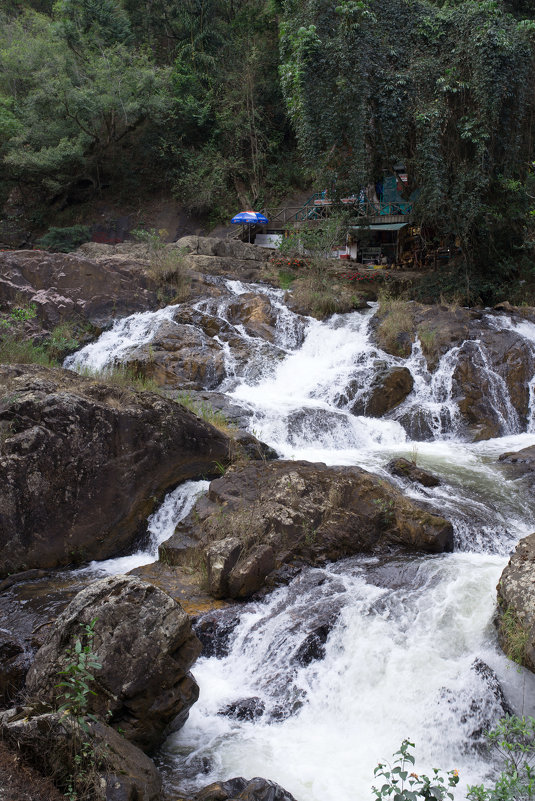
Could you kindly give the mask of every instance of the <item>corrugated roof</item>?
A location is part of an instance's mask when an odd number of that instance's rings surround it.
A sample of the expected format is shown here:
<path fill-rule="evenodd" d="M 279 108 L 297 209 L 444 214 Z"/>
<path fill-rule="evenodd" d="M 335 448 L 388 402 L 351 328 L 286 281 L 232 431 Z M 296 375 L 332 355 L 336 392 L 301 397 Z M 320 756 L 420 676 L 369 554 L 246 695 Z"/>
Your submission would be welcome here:
<path fill-rule="evenodd" d="M 395 231 L 399 230 L 409 224 L 407 223 L 391 223 L 389 224 L 374 224 L 366 226 L 351 226 L 353 230 L 361 230 L 384 231 Z"/>

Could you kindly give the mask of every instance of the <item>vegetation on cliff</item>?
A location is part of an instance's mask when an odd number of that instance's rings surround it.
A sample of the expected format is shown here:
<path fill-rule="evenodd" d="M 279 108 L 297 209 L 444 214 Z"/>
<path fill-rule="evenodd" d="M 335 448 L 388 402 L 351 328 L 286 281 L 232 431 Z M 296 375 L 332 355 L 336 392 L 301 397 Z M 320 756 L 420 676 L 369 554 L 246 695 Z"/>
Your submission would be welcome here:
<path fill-rule="evenodd" d="M 179 3 L 159 0 L 148 10 L 129 0 L 61 0 L 53 5 L 39 2 L 17 2 L 1 14 L 0 53 L 0 153 L 4 167 L 2 185 L 4 198 L 16 184 L 26 201 L 37 191 L 43 200 L 59 205 L 84 199 L 91 193 L 120 184 L 125 193 L 153 178 L 155 186 L 165 181 L 190 208 L 215 214 L 227 212 L 237 195 L 244 206 L 264 200 L 265 193 L 286 187 L 291 176 L 286 155 L 293 142 L 280 93 L 277 75 L 277 25 L 267 3 L 250 0 L 189 0 Z"/>
<path fill-rule="evenodd" d="M 495 286 L 532 261 L 534 176 L 535 26 L 533 8 L 524 0 L 268 0 L 157 0 L 147 8 L 129 0 L 11 0 L 0 16 L 0 156 L 3 165 L 0 196 L 34 207 L 33 225 L 40 226 L 34 200 L 56 211 L 100 193 L 121 190 L 126 198 L 141 187 L 166 185 L 187 208 L 221 219 L 238 206 L 250 207 L 278 199 L 303 180 L 342 195 L 401 171 L 408 177 L 403 189 L 408 198 L 418 192 L 415 215 L 427 243 L 443 241 L 457 247 L 466 297 L 490 300 Z M 460 287 L 457 274 L 449 282 Z"/>

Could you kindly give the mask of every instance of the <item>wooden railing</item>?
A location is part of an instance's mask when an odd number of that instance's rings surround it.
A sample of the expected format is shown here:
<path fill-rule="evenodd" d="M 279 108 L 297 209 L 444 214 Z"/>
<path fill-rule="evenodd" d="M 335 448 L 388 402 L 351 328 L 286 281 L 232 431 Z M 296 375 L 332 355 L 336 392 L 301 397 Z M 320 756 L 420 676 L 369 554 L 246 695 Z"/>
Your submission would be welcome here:
<path fill-rule="evenodd" d="M 286 207 L 274 209 L 264 209 L 262 213 L 269 219 L 269 227 L 282 227 L 289 223 L 315 222 L 327 218 L 333 209 L 333 202 L 328 199 L 319 197 L 312 202 L 300 207 Z M 399 201 L 387 203 L 383 202 L 361 201 L 351 198 L 341 199 L 344 205 L 350 206 L 354 214 L 360 218 L 373 219 L 374 222 L 393 222 L 392 218 L 406 218 L 412 213 L 412 202 Z"/>

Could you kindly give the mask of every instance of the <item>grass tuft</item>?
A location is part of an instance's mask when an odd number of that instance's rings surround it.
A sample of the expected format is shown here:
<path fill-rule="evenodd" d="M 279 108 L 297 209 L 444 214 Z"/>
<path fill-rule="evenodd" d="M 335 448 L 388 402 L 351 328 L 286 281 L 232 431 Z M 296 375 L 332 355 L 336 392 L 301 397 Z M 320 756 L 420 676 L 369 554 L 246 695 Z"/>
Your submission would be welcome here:
<path fill-rule="evenodd" d="M 409 356 L 414 334 L 414 320 L 411 306 L 409 302 L 400 298 L 394 298 L 387 292 L 382 292 L 379 297 L 379 305 L 378 316 L 381 320 L 377 329 L 377 333 L 382 347 L 388 352 L 397 355 Z"/>

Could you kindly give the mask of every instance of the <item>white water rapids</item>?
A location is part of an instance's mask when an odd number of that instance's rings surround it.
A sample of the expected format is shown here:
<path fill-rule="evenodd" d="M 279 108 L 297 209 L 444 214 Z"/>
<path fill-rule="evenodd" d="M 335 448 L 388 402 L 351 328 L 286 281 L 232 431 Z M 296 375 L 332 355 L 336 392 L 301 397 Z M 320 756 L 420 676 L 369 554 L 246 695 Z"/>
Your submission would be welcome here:
<path fill-rule="evenodd" d="M 507 710 L 496 687 L 497 676 L 509 705 L 518 713 L 534 713 L 534 676 L 510 663 L 497 646 L 493 622 L 497 581 L 517 540 L 533 531 L 534 500 L 525 482 L 513 480 L 496 458 L 502 453 L 535 444 L 535 433 L 523 433 L 502 379 L 485 364 L 486 354 L 478 341 L 471 342 L 503 420 L 503 437 L 472 444 L 463 441 L 451 383 L 459 347 L 444 355 L 434 375 L 429 373 L 418 342 L 407 360 L 382 353 L 370 340 L 369 325 L 373 310 L 337 316 L 325 323 L 297 318 L 281 304 L 282 292 L 235 282 L 225 282 L 230 299 L 202 300 L 195 306 L 232 326 L 233 333 L 248 345 L 253 356 L 245 366 L 235 359 L 228 339 L 217 337 L 226 358 L 226 377 L 220 388 L 252 413 L 250 429 L 286 459 L 303 459 L 335 465 L 358 465 L 392 480 L 384 466 L 394 456 L 407 456 L 441 477 L 441 485 L 432 489 L 397 482 L 413 498 L 430 504 L 454 524 L 456 552 L 434 557 L 352 558 L 326 567 L 305 569 L 289 586 L 277 590 L 264 601 L 245 604 L 226 657 L 201 658 L 192 670 L 202 690 L 185 726 L 168 740 L 160 758 L 170 787 L 182 792 L 236 776 L 262 776 L 278 782 L 300 801 L 372 801 L 373 767 L 391 756 L 406 736 L 416 743 L 416 772 L 430 773 L 433 767 L 459 770 L 461 778 L 455 797 L 464 800 L 467 785 L 481 782 L 493 772 L 482 747 L 483 733 Z M 66 367 L 100 369 L 120 361 L 131 347 L 151 340 L 163 320 L 172 320 L 176 306 L 152 314 L 133 315 L 71 358 Z M 348 408 L 356 396 L 365 398 L 377 363 L 407 366 L 414 378 L 414 390 L 399 408 L 382 420 L 349 414 Z M 151 520 L 152 546 L 142 553 L 92 566 L 94 570 L 119 573 L 155 558 L 157 546 L 189 510 L 201 485 L 193 482 L 171 494 Z M 276 340 L 270 345 L 226 319 L 226 304 L 247 291 L 267 295 L 277 315 Z M 295 654 L 312 630 L 327 619 L 330 627 L 323 658 L 302 666 Z M 265 713 L 251 721 L 220 714 L 227 705 L 255 697 Z M 495 314 L 491 324 L 497 329 L 515 329 L 535 352 L 535 326 Z M 411 442 L 402 423 L 416 416 L 425 420 L 432 439 Z M 527 429 L 533 431 L 533 401 Z"/>

